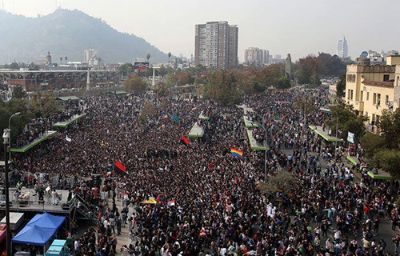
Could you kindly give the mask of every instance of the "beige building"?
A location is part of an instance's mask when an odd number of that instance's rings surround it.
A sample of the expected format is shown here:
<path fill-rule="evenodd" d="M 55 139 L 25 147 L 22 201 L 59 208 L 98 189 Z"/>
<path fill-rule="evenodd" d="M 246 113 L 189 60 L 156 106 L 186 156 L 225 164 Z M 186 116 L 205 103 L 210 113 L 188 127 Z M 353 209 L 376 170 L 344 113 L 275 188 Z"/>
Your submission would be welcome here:
<path fill-rule="evenodd" d="M 376 126 L 379 122 L 382 115 L 383 110 L 388 110 L 392 111 L 400 107 L 400 55 L 387 57 L 386 65 L 370 65 L 369 59 L 359 59 L 357 64 L 347 65 L 346 79 L 345 102 L 353 106 L 356 111 L 361 115 L 368 117 L 368 123 L 370 128 L 376 131 Z"/>

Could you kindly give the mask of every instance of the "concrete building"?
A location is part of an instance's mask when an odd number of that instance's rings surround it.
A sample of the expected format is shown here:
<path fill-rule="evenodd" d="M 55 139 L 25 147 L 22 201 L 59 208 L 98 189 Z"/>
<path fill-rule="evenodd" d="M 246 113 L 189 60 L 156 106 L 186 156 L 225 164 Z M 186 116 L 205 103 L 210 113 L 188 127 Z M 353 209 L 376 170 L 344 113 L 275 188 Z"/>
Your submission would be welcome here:
<path fill-rule="evenodd" d="M 94 49 L 85 49 L 84 52 L 84 61 L 82 62 L 87 63 L 88 63 L 97 57 L 97 51 Z"/>
<path fill-rule="evenodd" d="M 338 41 L 337 51 L 337 55 L 341 58 L 344 59 L 348 58 L 348 44 L 346 39 L 344 36 L 344 38 Z"/>
<path fill-rule="evenodd" d="M 250 47 L 245 50 L 244 59 L 245 64 L 250 65 L 258 66 L 267 65 L 269 64 L 269 52 L 268 50 L 264 50 L 256 47 Z"/>
<path fill-rule="evenodd" d="M 195 26 L 195 65 L 201 65 L 214 68 L 232 68 L 238 66 L 238 26 L 230 25 L 225 20 L 220 22 L 209 22 L 205 24 L 200 24 Z"/>
<path fill-rule="evenodd" d="M 387 57 L 386 65 L 371 65 L 370 58 L 360 57 L 357 64 L 352 64 L 347 66 L 346 78 L 345 101 L 348 104 L 352 105 L 354 109 L 361 115 L 368 117 L 368 122 L 370 130 L 377 131 L 376 125 L 378 124 L 384 110 L 395 111 L 400 105 L 400 55 L 396 55 Z"/>

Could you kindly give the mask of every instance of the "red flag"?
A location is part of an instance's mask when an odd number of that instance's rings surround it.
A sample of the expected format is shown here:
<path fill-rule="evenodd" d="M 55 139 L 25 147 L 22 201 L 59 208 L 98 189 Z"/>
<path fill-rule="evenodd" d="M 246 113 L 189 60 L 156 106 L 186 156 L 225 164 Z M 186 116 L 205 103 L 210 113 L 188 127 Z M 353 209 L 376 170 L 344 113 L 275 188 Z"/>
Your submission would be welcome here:
<path fill-rule="evenodd" d="M 126 166 L 123 165 L 120 161 L 116 160 L 114 164 L 116 168 L 120 171 L 124 173 L 127 173 Z"/>
<path fill-rule="evenodd" d="M 190 143 L 189 139 L 185 136 L 183 134 L 180 140 L 180 141 L 186 145 L 189 145 Z"/>

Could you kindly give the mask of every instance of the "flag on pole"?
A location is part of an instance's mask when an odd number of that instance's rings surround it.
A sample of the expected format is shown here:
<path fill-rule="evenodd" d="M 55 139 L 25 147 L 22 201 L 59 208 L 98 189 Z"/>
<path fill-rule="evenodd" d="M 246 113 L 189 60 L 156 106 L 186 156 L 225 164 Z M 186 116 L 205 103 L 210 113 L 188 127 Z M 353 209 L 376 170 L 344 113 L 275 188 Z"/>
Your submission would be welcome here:
<path fill-rule="evenodd" d="M 114 163 L 115 167 L 120 171 L 123 173 L 127 173 L 126 165 L 125 167 L 120 161 L 116 160 Z"/>
<path fill-rule="evenodd" d="M 235 157 L 242 157 L 243 155 L 243 151 L 240 150 L 235 148 L 231 148 L 230 151 L 231 155 Z"/>
<path fill-rule="evenodd" d="M 183 144 L 188 145 L 190 144 L 190 141 L 186 136 L 182 135 L 180 140 Z"/>

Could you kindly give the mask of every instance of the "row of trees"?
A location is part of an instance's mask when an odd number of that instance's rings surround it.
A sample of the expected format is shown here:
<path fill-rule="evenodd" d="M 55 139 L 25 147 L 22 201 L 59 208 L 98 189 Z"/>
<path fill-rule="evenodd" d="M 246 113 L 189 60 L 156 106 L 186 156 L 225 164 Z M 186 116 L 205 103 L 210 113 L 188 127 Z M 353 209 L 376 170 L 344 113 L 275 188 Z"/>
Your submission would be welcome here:
<path fill-rule="evenodd" d="M 294 67 L 295 71 L 295 76 L 300 84 L 305 84 L 320 85 L 320 78 L 330 76 L 337 77 L 342 75 L 345 71 L 346 66 L 337 55 L 332 55 L 325 53 L 319 53 L 319 56 L 308 56 L 304 58 L 299 59 Z"/>
<path fill-rule="evenodd" d="M 21 133 L 26 124 L 30 122 L 33 118 L 42 117 L 48 117 L 60 111 L 60 107 L 56 101 L 56 98 L 50 93 L 37 94 L 33 95 L 31 99 L 28 99 L 26 92 L 23 91 L 21 87 L 16 87 L 13 92 L 12 99 L 8 102 L 0 101 L 0 132 L 2 133 L 5 128 L 8 128 L 8 122 L 11 115 L 17 112 L 22 114 L 12 119 L 12 123 L 11 124 L 12 128 L 11 139 L 15 140 L 16 136 Z M 0 152 L 3 148 L 3 142 L 1 139 L 1 147 Z"/>

